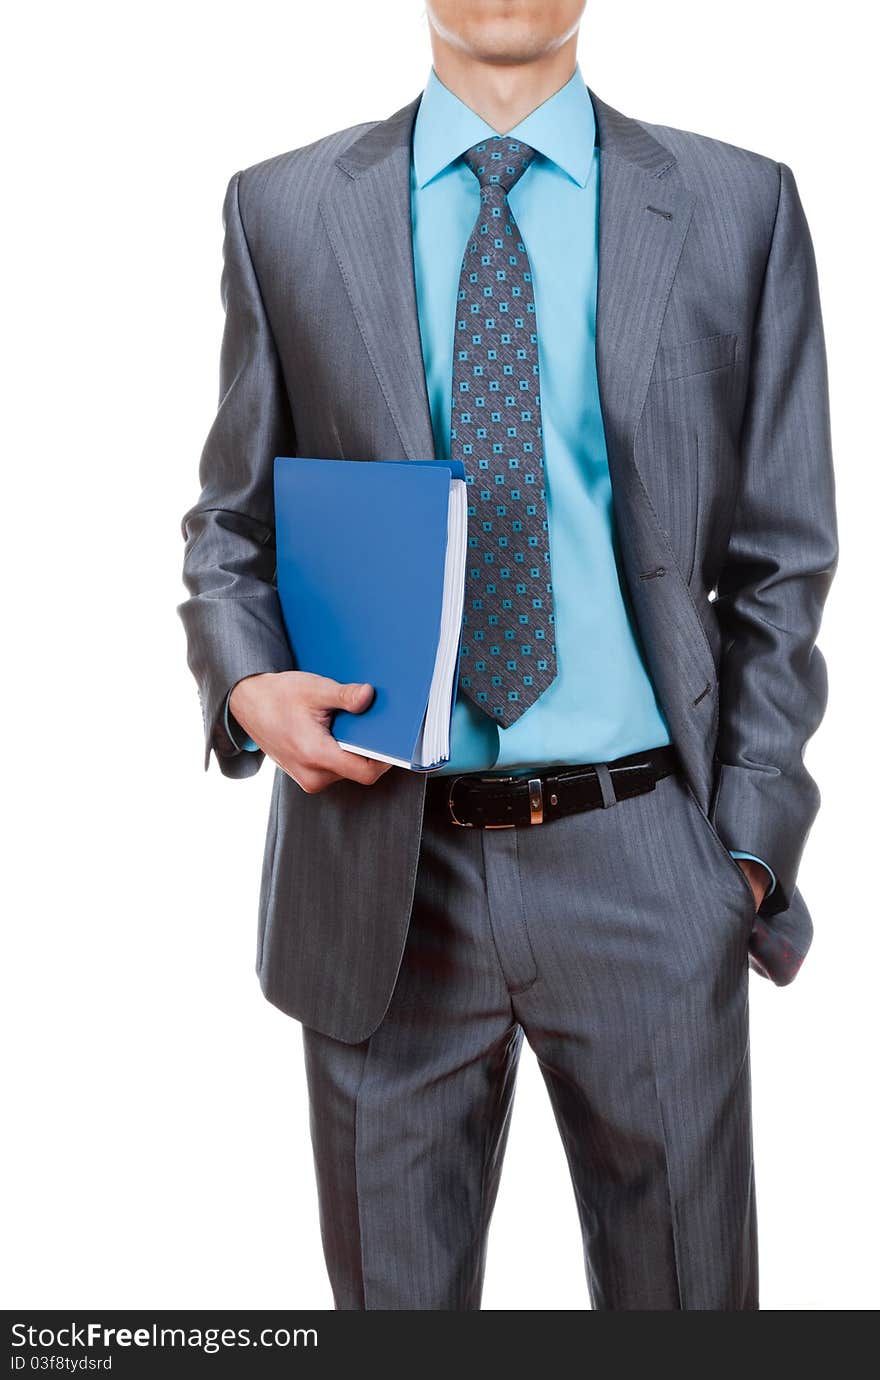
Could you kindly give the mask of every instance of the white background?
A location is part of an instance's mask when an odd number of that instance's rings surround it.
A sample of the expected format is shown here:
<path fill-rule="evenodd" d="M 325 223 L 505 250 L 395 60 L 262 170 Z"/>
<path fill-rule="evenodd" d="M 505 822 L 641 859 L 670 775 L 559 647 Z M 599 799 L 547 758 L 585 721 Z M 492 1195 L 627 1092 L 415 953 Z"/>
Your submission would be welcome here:
<path fill-rule="evenodd" d="M 272 764 L 245 783 L 202 772 L 201 718 L 175 605 L 182 599 L 180 517 L 197 495 L 197 461 L 218 400 L 222 194 L 233 171 L 358 121 L 388 117 L 422 89 L 431 64 L 426 18 L 417 0 L 152 4 L 48 3 L 18 8 L 4 47 L 4 379 L 9 386 L 4 473 L 5 651 L 3 686 L 5 820 L 3 1015 L 8 1086 L 5 1167 L 6 1308 L 331 1308 L 318 1229 L 298 1026 L 262 1000 L 255 975 L 256 905 Z M 877 203 L 868 6 L 783 0 L 741 0 L 729 7 L 698 0 L 590 0 L 578 55 L 585 80 L 609 103 L 634 117 L 701 131 L 781 159 L 793 168 L 814 237 L 829 348 L 842 555 L 820 638 L 832 675 L 828 715 L 807 753 L 824 798 L 799 877 L 817 928 L 813 949 L 794 985 L 782 991 L 752 976 L 753 1066 L 763 1308 L 868 1310 L 876 1305 L 876 1019 L 880 978 L 875 870 L 878 772 L 876 548 L 877 494 Z M 587 1305 L 573 1195 L 542 1084 L 525 1050 L 509 1150 L 491 1233 L 485 1309 L 579 1310 Z"/>

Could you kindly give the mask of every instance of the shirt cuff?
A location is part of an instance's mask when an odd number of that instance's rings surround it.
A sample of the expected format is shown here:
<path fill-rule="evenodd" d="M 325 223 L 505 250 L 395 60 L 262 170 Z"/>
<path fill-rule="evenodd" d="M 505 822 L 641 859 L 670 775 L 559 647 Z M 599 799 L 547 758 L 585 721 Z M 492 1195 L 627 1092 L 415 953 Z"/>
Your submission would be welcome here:
<path fill-rule="evenodd" d="M 763 866 L 770 876 L 771 882 L 770 886 L 765 894 L 764 901 L 774 892 L 776 885 L 776 877 L 772 869 L 764 860 L 757 856 L 747 852 L 735 850 L 728 850 L 734 859 L 743 858 L 752 860 Z"/>
<path fill-rule="evenodd" d="M 224 704 L 224 724 L 228 735 L 233 744 L 237 749 L 247 751 L 259 751 L 259 745 L 245 733 L 237 723 L 238 735 L 234 732 L 230 719 L 229 702 L 232 691 L 230 690 Z"/>

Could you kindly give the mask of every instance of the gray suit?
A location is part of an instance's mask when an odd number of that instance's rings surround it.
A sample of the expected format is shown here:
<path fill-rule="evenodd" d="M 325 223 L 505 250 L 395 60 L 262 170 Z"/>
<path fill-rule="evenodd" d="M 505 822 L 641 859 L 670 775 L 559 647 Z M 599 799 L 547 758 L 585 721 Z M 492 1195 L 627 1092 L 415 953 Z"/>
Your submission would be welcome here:
<path fill-rule="evenodd" d="M 826 667 L 814 643 L 837 552 L 824 345 L 812 245 L 792 174 L 785 164 L 708 138 L 626 118 L 592 93 L 600 152 L 598 366 L 621 567 L 649 668 L 685 771 L 686 787 L 662 782 L 657 797 L 686 789 L 669 807 L 688 833 L 691 867 L 711 866 L 727 904 L 748 895 L 723 845 L 767 859 L 778 883 L 746 935 L 752 964 L 779 984 L 792 980 L 809 946 L 813 927 L 795 877 L 820 797 L 801 755 L 825 708 Z M 229 689 L 247 674 L 296 669 L 274 589 L 272 459 L 277 453 L 361 459 L 434 455 L 414 289 L 409 200 L 410 137 L 419 97 L 388 119 L 347 129 L 233 175 L 225 199 L 224 332 L 219 409 L 201 458 L 201 496 L 184 517 L 186 600 L 180 607 L 204 715 L 206 768 L 213 747 L 224 775 L 241 778 L 258 771 L 264 754 L 236 752 L 223 727 L 222 708 Z M 387 1018 L 409 935 L 419 943 L 410 919 L 426 899 L 416 880 L 425 857 L 425 776 L 392 768 L 371 788 L 344 781 L 311 796 L 279 769 L 273 783 L 259 907 L 258 971 L 266 998 L 308 1027 L 315 1090 L 346 1045 L 358 1059 Z M 658 1302 L 656 1306 L 749 1307 L 755 1284 L 751 1277 L 733 1290 L 737 1302 Z M 313 1050 L 327 1040 L 327 1062 L 317 1071 Z M 562 822 L 529 834 L 562 837 Z M 628 801 L 632 826 L 648 808 Z"/>

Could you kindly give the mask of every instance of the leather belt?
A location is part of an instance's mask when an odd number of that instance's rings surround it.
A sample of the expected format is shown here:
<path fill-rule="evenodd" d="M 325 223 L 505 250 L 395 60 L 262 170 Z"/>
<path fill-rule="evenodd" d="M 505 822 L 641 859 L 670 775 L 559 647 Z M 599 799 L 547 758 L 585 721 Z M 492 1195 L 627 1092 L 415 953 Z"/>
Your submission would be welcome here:
<path fill-rule="evenodd" d="M 484 775 L 476 773 L 434 775 L 426 782 L 425 809 L 453 824 L 466 827 L 500 828 L 547 823 L 557 818 L 604 806 L 651 791 L 660 779 L 680 770 L 680 760 L 673 744 L 616 758 L 610 762 L 538 769 L 514 776 Z"/>

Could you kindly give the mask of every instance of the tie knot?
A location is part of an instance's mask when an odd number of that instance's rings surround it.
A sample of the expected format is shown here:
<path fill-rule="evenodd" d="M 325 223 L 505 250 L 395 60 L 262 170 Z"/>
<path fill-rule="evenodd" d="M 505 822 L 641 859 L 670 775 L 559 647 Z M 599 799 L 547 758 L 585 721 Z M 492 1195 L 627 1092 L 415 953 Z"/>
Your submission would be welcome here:
<path fill-rule="evenodd" d="M 478 179 L 484 198 L 492 187 L 497 187 L 506 195 L 524 173 L 535 156 L 536 151 L 521 140 L 504 136 L 495 136 L 477 143 L 464 153 L 463 157 Z"/>

